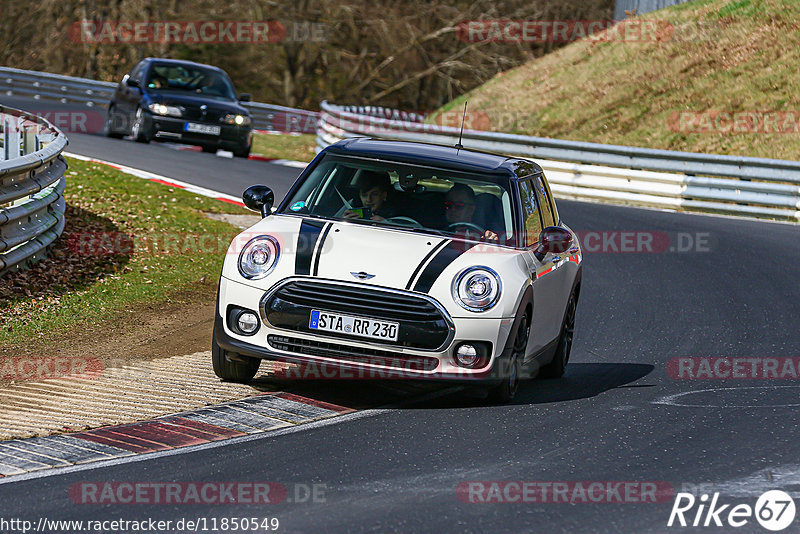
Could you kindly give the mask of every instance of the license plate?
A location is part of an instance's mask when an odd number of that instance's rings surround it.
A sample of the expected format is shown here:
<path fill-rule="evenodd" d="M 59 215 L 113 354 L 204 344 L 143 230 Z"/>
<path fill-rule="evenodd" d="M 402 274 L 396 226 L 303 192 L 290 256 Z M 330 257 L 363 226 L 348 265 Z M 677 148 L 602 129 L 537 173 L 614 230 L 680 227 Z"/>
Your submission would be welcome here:
<path fill-rule="evenodd" d="M 192 123 L 186 123 L 184 128 L 186 132 L 199 133 L 213 135 L 219 135 L 221 131 L 220 126 L 215 126 L 202 124 Z"/>
<path fill-rule="evenodd" d="M 369 318 L 352 316 L 317 310 L 312 310 L 310 317 L 309 328 L 315 330 L 319 330 L 386 341 L 398 341 L 399 323 Z"/>

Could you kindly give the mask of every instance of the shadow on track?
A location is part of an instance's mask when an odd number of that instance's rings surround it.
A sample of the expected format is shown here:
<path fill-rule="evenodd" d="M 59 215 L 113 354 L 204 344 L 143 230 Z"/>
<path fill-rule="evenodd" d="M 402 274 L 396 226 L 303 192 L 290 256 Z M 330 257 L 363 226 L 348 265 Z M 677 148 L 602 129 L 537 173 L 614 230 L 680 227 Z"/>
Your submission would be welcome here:
<path fill-rule="evenodd" d="M 322 401 L 360 409 L 405 403 L 398 408 L 431 409 L 463 408 L 489 405 L 481 388 L 460 385 L 452 392 L 444 392 L 457 385 L 444 382 L 429 382 L 414 380 L 373 380 L 297 379 L 277 378 L 268 374 L 264 374 L 250 384 L 262 391 L 279 390 L 309 397 Z M 514 405 L 526 405 L 555 403 L 590 398 L 614 389 L 624 387 L 646 376 L 654 369 L 654 365 L 622 363 L 571 363 L 566 374 L 562 379 L 535 379 L 522 382 Z M 414 402 L 414 398 L 420 395 L 442 393 L 438 398 Z M 648 383 L 634 387 L 652 387 Z"/>

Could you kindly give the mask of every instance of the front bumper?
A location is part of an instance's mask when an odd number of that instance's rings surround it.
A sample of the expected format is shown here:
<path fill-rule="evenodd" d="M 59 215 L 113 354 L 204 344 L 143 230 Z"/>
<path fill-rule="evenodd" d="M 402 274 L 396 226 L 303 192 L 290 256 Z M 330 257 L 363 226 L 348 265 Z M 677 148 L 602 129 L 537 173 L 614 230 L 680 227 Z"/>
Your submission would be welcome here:
<path fill-rule="evenodd" d="M 505 360 L 510 350 L 507 346 L 514 319 L 453 318 L 454 334 L 446 346 L 434 351 L 395 347 L 379 343 L 276 328 L 264 320 L 263 314 L 258 313 L 261 323 L 257 332 L 251 336 L 242 335 L 231 329 L 225 318 L 229 305 L 256 311 L 265 295 L 265 291 L 221 277 L 214 332 L 217 345 L 224 350 L 243 356 L 313 366 L 316 370 L 316 376 L 327 378 L 424 379 L 472 382 L 494 382 L 502 379 L 501 365 L 497 363 Z M 488 343 L 491 347 L 487 364 L 480 368 L 472 369 L 458 366 L 454 358 L 454 349 L 464 341 Z M 356 362 L 353 353 L 359 354 Z"/>
<path fill-rule="evenodd" d="M 235 150 L 246 148 L 252 144 L 252 126 L 239 126 L 226 124 L 218 122 L 195 121 L 172 117 L 151 114 L 147 114 L 148 119 L 145 125 L 152 134 L 154 139 L 189 144 L 215 146 L 222 149 Z M 203 125 L 220 127 L 220 134 L 216 135 L 188 132 L 184 129 L 189 122 Z"/>

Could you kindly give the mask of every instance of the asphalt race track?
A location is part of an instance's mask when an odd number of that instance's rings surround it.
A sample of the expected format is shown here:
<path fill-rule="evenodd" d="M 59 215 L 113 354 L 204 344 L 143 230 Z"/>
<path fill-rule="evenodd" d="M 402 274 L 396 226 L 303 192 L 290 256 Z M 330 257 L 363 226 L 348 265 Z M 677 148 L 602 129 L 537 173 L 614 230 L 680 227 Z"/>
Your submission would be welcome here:
<path fill-rule="evenodd" d="M 277 517 L 283 532 L 652 532 L 724 530 L 666 527 L 674 498 L 659 502 L 569 503 L 477 503 L 460 501 L 456 488 L 472 481 L 606 482 L 637 481 L 668 485 L 674 492 L 708 483 L 726 502 L 754 504 L 756 497 L 777 484 L 800 492 L 800 451 L 796 421 L 800 383 L 791 379 L 674 379 L 667 369 L 672 358 L 701 357 L 754 358 L 800 357 L 800 285 L 796 282 L 800 257 L 800 228 L 789 225 L 563 201 L 558 204 L 563 219 L 577 232 L 597 232 L 587 243 L 599 244 L 600 252 L 586 249 L 583 285 L 571 362 L 564 379 L 526 382 L 512 406 L 489 406 L 476 394 L 457 392 L 382 410 L 368 410 L 290 432 L 203 449 L 190 448 L 173 455 L 141 457 L 139 461 L 0 483 L 0 517 L 97 520 L 101 519 Z M 235 195 L 254 182 L 274 186 L 280 198 L 299 170 L 257 161 L 237 160 L 90 135 L 70 135 L 69 151 L 140 168 Z M 289 501 L 268 505 L 74 505 L 68 492 L 75 483 L 104 481 L 137 482 L 271 481 L 293 488 L 324 484 L 324 497 L 314 502 Z M 639 232 L 671 241 L 661 252 L 619 252 L 619 232 Z M 753 519 L 737 532 L 765 532 Z M 348 383 L 346 387 L 368 389 L 373 386 Z"/>

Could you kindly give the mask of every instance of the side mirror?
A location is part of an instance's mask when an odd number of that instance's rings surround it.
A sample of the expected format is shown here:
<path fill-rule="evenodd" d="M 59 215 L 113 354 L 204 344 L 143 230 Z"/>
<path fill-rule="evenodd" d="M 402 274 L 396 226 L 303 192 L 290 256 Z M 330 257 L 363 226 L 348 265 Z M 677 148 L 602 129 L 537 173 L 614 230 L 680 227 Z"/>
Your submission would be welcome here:
<path fill-rule="evenodd" d="M 271 212 L 274 201 L 274 194 L 269 187 L 262 185 L 255 185 L 246 189 L 246 190 L 243 194 L 243 201 L 246 207 L 254 211 L 260 212 L 263 218 L 267 217 Z"/>
<path fill-rule="evenodd" d="M 568 231 L 559 227 L 552 226 L 544 229 L 540 235 L 539 241 L 533 252 L 540 261 L 549 253 L 563 253 L 569 248 L 572 242 L 572 234 Z"/>
<path fill-rule="evenodd" d="M 141 88 L 141 84 L 140 84 L 139 80 L 132 78 L 128 78 L 127 81 L 127 85 L 130 87 Z"/>
<path fill-rule="evenodd" d="M 252 97 L 251 94 L 247 93 L 241 93 L 239 96 L 239 101 L 244 102 L 250 102 Z"/>

